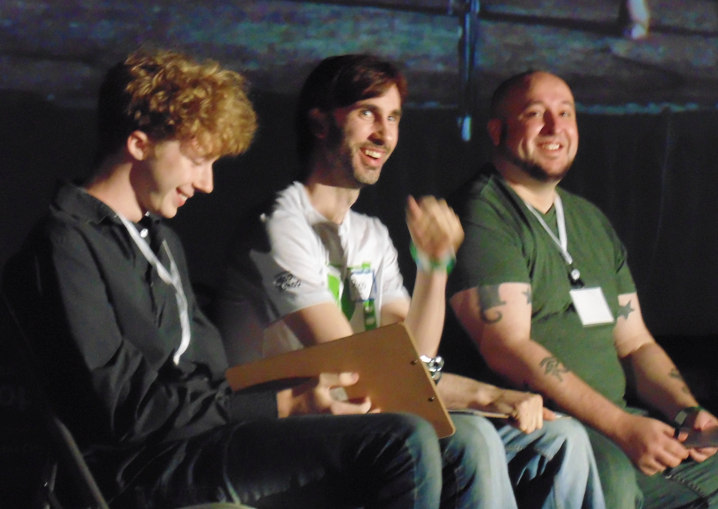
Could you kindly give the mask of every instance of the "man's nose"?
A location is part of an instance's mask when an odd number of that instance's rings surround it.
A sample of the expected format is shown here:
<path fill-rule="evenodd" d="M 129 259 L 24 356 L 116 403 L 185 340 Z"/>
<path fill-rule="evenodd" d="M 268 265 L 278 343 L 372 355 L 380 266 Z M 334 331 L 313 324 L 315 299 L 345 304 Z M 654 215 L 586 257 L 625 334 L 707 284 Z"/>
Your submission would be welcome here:
<path fill-rule="evenodd" d="M 380 118 L 375 121 L 375 129 L 372 135 L 372 141 L 378 144 L 384 145 L 392 141 L 394 136 L 393 128 L 390 124 L 389 120 L 385 118 Z"/>
<path fill-rule="evenodd" d="M 544 125 L 542 131 L 546 134 L 552 134 L 556 131 L 557 125 L 557 119 L 556 115 L 552 112 L 546 111 L 543 117 Z"/>
<path fill-rule="evenodd" d="M 206 163 L 201 166 L 198 174 L 193 183 L 193 187 L 197 190 L 206 193 L 211 193 L 213 189 L 213 168 L 211 163 Z"/>

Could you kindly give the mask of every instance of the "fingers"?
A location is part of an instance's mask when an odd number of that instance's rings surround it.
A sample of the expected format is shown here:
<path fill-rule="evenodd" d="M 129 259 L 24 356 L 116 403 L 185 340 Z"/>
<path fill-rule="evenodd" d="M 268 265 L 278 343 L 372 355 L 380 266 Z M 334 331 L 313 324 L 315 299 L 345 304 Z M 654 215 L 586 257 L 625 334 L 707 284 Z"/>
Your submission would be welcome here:
<path fill-rule="evenodd" d="M 698 449 L 689 449 L 689 454 L 692 459 L 697 462 L 702 462 L 714 455 L 718 450 L 717 448 L 700 448 Z"/>
<path fill-rule="evenodd" d="M 407 220 L 409 220 L 409 217 L 418 219 L 421 214 L 421 209 L 419 205 L 413 196 L 409 195 L 407 202 Z"/>
<path fill-rule="evenodd" d="M 525 393 L 514 393 L 520 395 L 513 403 L 513 408 L 510 413 L 515 422 L 515 426 L 524 433 L 531 433 L 536 430 L 542 428 L 543 424 L 543 405 L 541 396 L 535 394 Z"/>
<path fill-rule="evenodd" d="M 667 449 L 660 453 L 655 456 L 657 460 L 664 469 L 670 467 L 674 467 L 678 466 L 681 462 L 689 456 L 689 451 L 683 447 L 683 450 L 669 450 Z"/>
<path fill-rule="evenodd" d="M 673 437 L 674 429 L 664 423 L 657 424 L 664 427 L 662 431 L 664 435 L 663 439 L 656 441 L 654 450 L 653 454 L 647 455 L 653 460 L 649 464 L 650 468 L 657 472 L 661 472 L 667 468 L 678 466 L 682 461 L 688 457 L 689 453 L 687 449 L 677 440 Z"/>
<path fill-rule="evenodd" d="M 549 409 L 544 407 L 543 410 L 543 420 L 546 421 L 553 421 L 557 419 L 557 416 L 553 411 Z"/>
<path fill-rule="evenodd" d="M 666 438 L 665 444 L 663 444 L 662 450 L 655 456 L 662 466 L 667 467 L 673 467 L 677 466 L 685 459 L 689 456 L 689 452 L 678 440 L 674 438 L 674 429 L 670 426 L 664 423 L 659 423 L 665 427 L 663 431 Z"/>
<path fill-rule="evenodd" d="M 371 408 L 371 400 L 367 397 L 358 401 L 354 400 L 350 402 L 348 401 L 333 401 L 328 410 L 333 415 L 344 415 L 365 414 L 369 412 Z"/>
<path fill-rule="evenodd" d="M 319 376 L 317 385 L 314 391 L 314 397 L 317 404 L 317 410 L 321 413 L 330 413 L 334 415 L 341 415 L 364 414 L 370 411 L 372 405 L 370 398 L 366 397 L 358 399 L 349 400 L 343 388 L 353 385 L 359 380 L 358 374 L 350 372 L 337 373 L 339 374 L 328 373 L 324 373 Z"/>
<path fill-rule="evenodd" d="M 667 467 L 658 463 L 659 462 L 647 462 L 638 466 L 642 473 L 648 476 L 651 476 L 664 471 Z"/>
<path fill-rule="evenodd" d="M 718 420 L 710 413 L 705 410 L 701 410 L 695 417 L 695 421 L 693 425 L 694 429 L 703 430 L 718 426 Z M 701 462 L 716 454 L 718 448 L 712 447 L 706 447 L 702 448 L 697 448 L 689 449 L 689 454 L 691 458 L 697 462 Z M 678 439 L 682 441 L 680 435 Z"/>
<path fill-rule="evenodd" d="M 674 437 L 674 428 L 656 419 L 628 414 L 620 430 L 626 433 L 619 437 L 624 450 L 640 470 L 647 475 L 653 475 L 663 471 L 667 468 L 676 466 L 689 456 L 688 450 Z"/>
<path fill-rule="evenodd" d="M 672 468 L 678 466 L 688 455 L 686 450 L 679 443 L 679 448 L 673 447 L 673 444 L 666 444 L 662 450 L 658 450 L 653 454 L 648 454 L 644 456 L 639 467 L 646 475 L 652 475 L 663 472 L 668 468 Z"/>
<path fill-rule="evenodd" d="M 458 217 L 448 205 L 445 200 L 438 200 L 434 197 L 429 196 L 421 198 L 418 202 L 410 196 L 407 203 L 407 224 L 416 247 L 434 259 L 440 259 L 455 252 L 463 240 L 464 234 Z"/>
<path fill-rule="evenodd" d="M 346 387 L 354 384 L 358 381 L 359 377 L 357 373 L 349 372 L 345 372 L 341 373 L 322 373 L 319 377 L 318 386 L 327 388 L 338 387 Z"/>
<path fill-rule="evenodd" d="M 713 427 L 718 427 L 718 420 L 711 414 L 705 410 L 701 410 L 696 416 L 693 426 L 694 429 L 701 429 L 699 430 L 707 429 Z"/>

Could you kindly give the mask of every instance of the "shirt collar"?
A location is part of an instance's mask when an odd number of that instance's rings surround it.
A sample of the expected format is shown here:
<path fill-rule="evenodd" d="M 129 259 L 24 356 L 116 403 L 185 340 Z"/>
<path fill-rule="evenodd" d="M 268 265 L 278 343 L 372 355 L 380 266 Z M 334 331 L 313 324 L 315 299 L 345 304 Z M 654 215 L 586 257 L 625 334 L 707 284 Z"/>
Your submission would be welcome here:
<path fill-rule="evenodd" d="M 109 221 L 119 225 L 122 224 L 116 212 L 102 201 L 89 194 L 78 183 L 72 182 L 60 182 L 52 207 L 67 214 L 86 222 L 99 224 L 105 221 Z M 153 214 L 146 214 L 149 221 L 153 226 L 160 222 L 161 218 Z"/>
<path fill-rule="evenodd" d="M 299 182 L 295 182 L 294 184 L 297 188 L 301 205 L 308 222 L 312 225 L 319 223 L 335 224 L 315 209 L 311 202 L 307 191 L 303 184 Z M 350 208 L 343 219 L 342 223 L 336 225 L 337 231 L 341 234 L 343 234 L 349 230 L 350 226 L 351 208 Z"/>

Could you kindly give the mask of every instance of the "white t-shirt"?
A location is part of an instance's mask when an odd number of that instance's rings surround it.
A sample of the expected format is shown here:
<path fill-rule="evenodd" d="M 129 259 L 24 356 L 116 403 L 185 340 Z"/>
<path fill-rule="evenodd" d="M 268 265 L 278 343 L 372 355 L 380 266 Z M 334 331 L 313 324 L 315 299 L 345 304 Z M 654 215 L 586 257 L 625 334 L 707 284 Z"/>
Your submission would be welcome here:
<path fill-rule="evenodd" d="M 303 184 L 295 182 L 279 194 L 272 213 L 262 217 L 271 249 L 268 253 L 252 250 L 250 256 L 260 274 L 264 290 L 279 316 L 270 317 L 276 320 L 264 333 L 263 355 L 268 356 L 299 348 L 303 346 L 280 319 L 286 315 L 320 303 L 333 302 L 343 311 L 355 333 L 378 327 L 381 323 L 381 307 L 395 300 L 409 300 L 409 294 L 404 287 L 397 260 L 397 252 L 392 243 L 386 227 L 377 219 L 350 210 L 340 226 L 328 220 L 313 208 Z"/>

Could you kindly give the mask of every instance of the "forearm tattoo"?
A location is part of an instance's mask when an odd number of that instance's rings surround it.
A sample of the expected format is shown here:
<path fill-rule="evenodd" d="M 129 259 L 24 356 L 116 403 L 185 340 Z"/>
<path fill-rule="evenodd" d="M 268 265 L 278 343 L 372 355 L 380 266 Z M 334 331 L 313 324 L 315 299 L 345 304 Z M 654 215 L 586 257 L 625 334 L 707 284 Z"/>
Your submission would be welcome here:
<path fill-rule="evenodd" d="M 686 384 L 684 379 L 680 373 L 676 368 L 672 368 L 669 373 L 669 377 L 677 380 L 684 383 L 683 387 L 682 385 L 681 391 L 686 394 L 690 394 L 690 391 Z"/>
<path fill-rule="evenodd" d="M 546 376 L 547 375 L 555 376 L 559 382 L 563 382 L 562 374 L 568 373 L 571 371 L 561 363 L 558 358 L 551 356 L 553 357 L 547 357 L 540 361 L 540 367 L 544 367 Z"/>
<path fill-rule="evenodd" d="M 532 304 L 532 290 L 530 286 L 529 286 L 525 292 L 521 292 L 526 296 L 527 302 L 527 304 Z"/>
<path fill-rule="evenodd" d="M 494 308 L 507 303 L 501 300 L 499 293 L 499 289 L 500 285 L 487 285 L 478 288 L 478 292 L 480 308 L 480 316 L 483 322 L 491 324 L 499 322 L 503 316 L 501 312 L 497 310 L 491 313 L 494 318 L 488 317 L 487 312 Z"/>
<path fill-rule="evenodd" d="M 619 310 L 618 308 L 617 316 L 618 318 L 623 317 L 627 320 L 631 313 L 635 311 L 636 310 L 631 307 L 631 301 L 629 300 L 625 305 L 621 306 L 619 304 Z"/>

